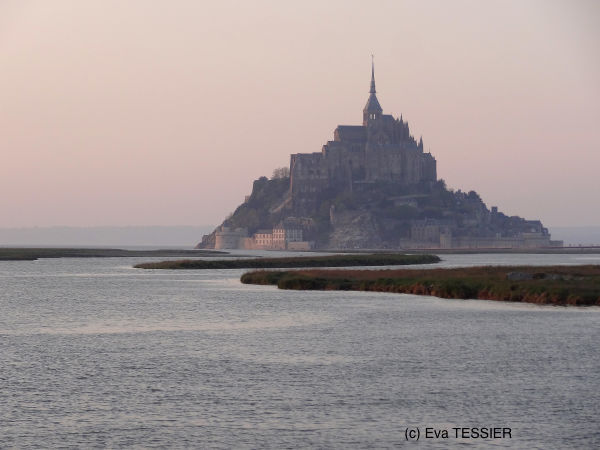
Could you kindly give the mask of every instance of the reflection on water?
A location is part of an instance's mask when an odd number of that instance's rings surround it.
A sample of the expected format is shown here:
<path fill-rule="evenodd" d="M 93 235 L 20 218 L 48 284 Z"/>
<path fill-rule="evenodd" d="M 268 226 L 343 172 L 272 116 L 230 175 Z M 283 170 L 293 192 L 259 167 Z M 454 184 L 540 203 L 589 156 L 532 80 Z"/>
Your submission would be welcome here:
<path fill-rule="evenodd" d="M 145 259 L 111 259 L 45 260 L 18 263 L 0 262 L 0 407 L 1 421 L 0 447 L 145 447 L 278 448 L 304 447 L 333 448 L 388 448 L 402 445 L 404 426 L 496 426 L 513 428 L 513 440 L 494 444 L 514 448 L 597 448 L 600 441 L 597 420 L 600 410 L 600 357 L 597 346 L 600 336 L 600 308 L 572 308 L 375 293 L 280 291 L 270 286 L 246 286 L 238 283 L 243 270 L 182 271 L 141 271 L 130 266 Z M 600 255 L 443 255 L 441 266 L 525 264 L 588 264 L 600 259 Z M 448 441 L 425 444 L 426 448 L 447 448 Z"/>
<path fill-rule="evenodd" d="M 94 322 L 79 326 L 73 326 L 68 328 L 52 327 L 42 327 L 32 330 L 27 334 L 52 334 L 75 335 L 80 334 L 89 335 L 160 332 L 183 331 L 202 331 L 211 332 L 245 330 L 260 330 L 276 328 L 284 328 L 305 326 L 327 322 L 327 317 L 305 313 L 292 315 L 277 315 L 270 318 L 242 320 L 236 321 L 201 322 L 185 320 L 162 320 L 155 323 L 141 323 L 137 320 L 110 322 Z M 24 335 L 17 330 L 7 330 L 6 334 L 15 334 Z"/>

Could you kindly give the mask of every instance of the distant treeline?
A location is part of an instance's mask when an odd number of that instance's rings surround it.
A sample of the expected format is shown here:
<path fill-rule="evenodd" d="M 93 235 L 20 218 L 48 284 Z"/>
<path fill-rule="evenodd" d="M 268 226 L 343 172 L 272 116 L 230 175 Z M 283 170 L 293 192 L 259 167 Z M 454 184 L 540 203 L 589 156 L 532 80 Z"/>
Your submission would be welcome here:
<path fill-rule="evenodd" d="M 354 270 L 257 271 L 246 273 L 241 278 L 242 283 L 276 285 L 281 289 L 316 290 L 345 290 L 368 291 L 415 294 L 457 299 L 482 299 L 564 305 L 600 305 L 600 266 L 563 266 L 541 267 L 522 266 L 514 267 L 480 267 L 447 269 Z"/>
<path fill-rule="evenodd" d="M 407 255 L 403 254 L 345 254 L 341 255 L 296 257 L 238 259 L 232 260 L 213 260 L 209 261 L 199 260 L 183 260 L 136 264 L 134 268 L 153 269 L 232 269 L 255 268 L 291 268 L 314 267 L 337 267 L 370 266 L 404 265 L 413 264 L 427 264 L 439 262 L 440 258 L 434 255 L 420 254 Z"/>

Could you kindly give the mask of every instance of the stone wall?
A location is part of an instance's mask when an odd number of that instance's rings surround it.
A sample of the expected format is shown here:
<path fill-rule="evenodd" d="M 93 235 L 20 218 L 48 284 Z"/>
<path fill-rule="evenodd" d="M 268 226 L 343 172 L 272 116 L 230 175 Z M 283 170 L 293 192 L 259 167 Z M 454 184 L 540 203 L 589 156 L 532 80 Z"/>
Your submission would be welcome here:
<path fill-rule="evenodd" d="M 244 248 L 243 239 L 247 237 L 247 230 L 240 228 L 233 230 L 228 227 L 222 226 L 221 229 L 215 232 L 215 240 L 214 249 L 231 249 Z"/>

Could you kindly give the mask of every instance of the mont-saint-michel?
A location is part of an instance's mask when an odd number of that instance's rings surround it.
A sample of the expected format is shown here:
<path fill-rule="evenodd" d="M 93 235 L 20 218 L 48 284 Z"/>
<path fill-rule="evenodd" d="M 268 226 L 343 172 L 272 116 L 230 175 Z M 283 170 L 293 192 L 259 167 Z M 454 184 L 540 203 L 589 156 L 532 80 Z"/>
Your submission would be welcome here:
<path fill-rule="evenodd" d="M 262 177 L 254 181 L 252 191 L 241 205 L 210 234 L 203 237 L 197 248 L 214 249 L 306 250 L 315 249 L 526 249 L 562 246 L 562 241 L 554 241 L 541 221 L 506 215 L 493 206 L 489 209 L 474 189 L 468 192 L 450 190 L 438 176 L 436 159 L 430 152 L 426 152 L 422 137 L 416 140 L 402 115 L 398 118 L 384 112 L 377 97 L 374 67 L 372 63 L 369 96 L 363 109 L 361 125 L 339 125 L 320 152 L 291 154 L 289 168 L 276 169 L 271 178 Z"/>
<path fill-rule="evenodd" d="M 600 190 L 600 1 L 277 1 L 58 1 L 0 1 L 0 143 L 0 386 L 0 449 L 79 448 L 318 449 L 471 448 L 600 449 L 600 210 L 597 197 Z"/>

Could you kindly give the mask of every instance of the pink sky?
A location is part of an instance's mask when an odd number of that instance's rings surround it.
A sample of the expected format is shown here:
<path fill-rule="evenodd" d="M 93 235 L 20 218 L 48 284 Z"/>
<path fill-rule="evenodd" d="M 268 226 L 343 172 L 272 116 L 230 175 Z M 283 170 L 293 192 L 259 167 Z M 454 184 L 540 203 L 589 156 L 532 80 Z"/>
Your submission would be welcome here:
<path fill-rule="evenodd" d="M 478 191 L 488 206 L 496 205 L 507 214 L 541 219 L 545 225 L 600 225 L 600 3 L 593 1 L 302 1 L 294 2 L 266 1 L 36 1 L 18 0 L 0 2 L 0 227 L 66 225 L 184 225 L 217 224 L 243 200 L 255 179 L 289 163 L 289 153 L 320 151 L 338 124 L 360 124 L 369 89 L 370 53 L 375 53 L 378 96 L 385 113 L 403 116 L 438 161 L 438 175 L 452 188 Z"/>

